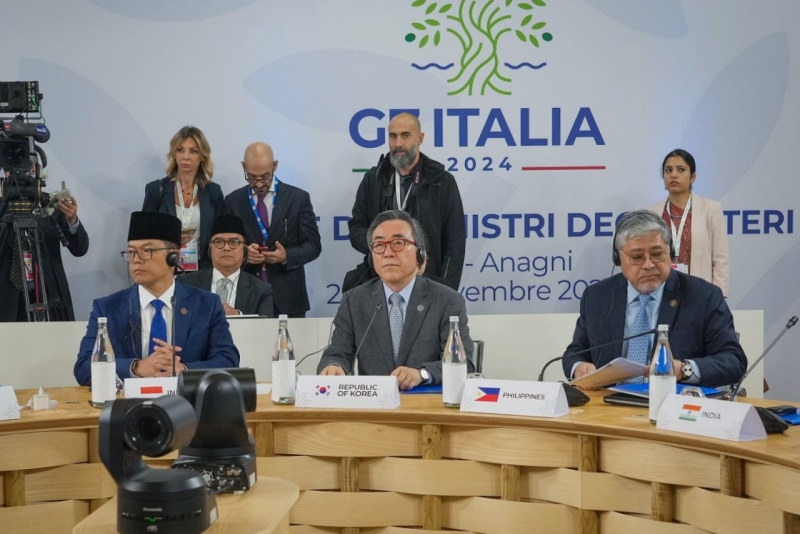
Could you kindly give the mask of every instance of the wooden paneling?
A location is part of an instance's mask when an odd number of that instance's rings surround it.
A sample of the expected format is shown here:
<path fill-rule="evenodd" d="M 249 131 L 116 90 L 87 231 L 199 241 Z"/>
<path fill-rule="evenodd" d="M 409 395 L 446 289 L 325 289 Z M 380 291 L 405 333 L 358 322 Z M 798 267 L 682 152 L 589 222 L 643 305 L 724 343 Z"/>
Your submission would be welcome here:
<path fill-rule="evenodd" d="M 601 473 L 581 473 L 581 508 L 591 510 L 624 512 L 649 515 L 651 511 L 651 483 L 639 481 L 611 474 Z"/>
<path fill-rule="evenodd" d="M 117 486 L 102 463 L 90 463 L 88 464 L 75 464 L 52 469 L 31 471 L 26 474 L 26 497 L 28 502 L 64 500 L 69 499 L 104 499 L 116 496 Z"/>
<path fill-rule="evenodd" d="M 784 534 L 784 512 L 755 500 L 727 496 L 699 488 L 678 488 L 675 492 L 675 519 L 717 534 Z"/>
<path fill-rule="evenodd" d="M 442 501 L 443 528 L 470 530 L 487 534 L 574 534 L 578 519 L 576 510 L 564 505 L 517 502 L 475 497 L 469 498 L 447 498 Z"/>
<path fill-rule="evenodd" d="M 604 512 L 599 514 L 600 518 L 600 529 L 603 534 L 630 534 L 635 533 L 658 534 L 709 534 L 708 532 L 692 526 L 672 523 L 666 523 L 654 521 L 648 519 L 612 512 Z"/>
<path fill-rule="evenodd" d="M 390 491 L 413 494 L 424 494 L 446 496 L 500 496 L 500 468 L 494 465 L 477 462 L 457 460 L 423 460 L 399 458 L 362 459 L 361 466 L 361 490 L 371 490 Z"/>
<path fill-rule="evenodd" d="M 744 494 L 758 499 L 766 504 L 795 514 L 800 515 L 800 473 L 784 468 L 749 462 L 744 466 Z"/>
<path fill-rule="evenodd" d="M 84 462 L 88 462 L 87 431 L 53 431 L 49 432 L 0 435 L 0 472 L 6 471 L 35 469 Z"/>
<path fill-rule="evenodd" d="M 258 477 L 272 477 L 290 481 L 298 485 L 301 490 L 329 490 L 340 489 L 339 473 L 340 469 L 340 461 L 336 459 L 318 458 L 306 456 L 283 456 L 277 457 L 257 458 L 257 471 Z"/>
<path fill-rule="evenodd" d="M 569 505 L 577 508 L 581 508 L 581 473 L 572 469 L 555 468 L 551 469 L 531 468 L 523 468 L 520 477 L 521 497 L 525 499 L 540 500 Z"/>
<path fill-rule="evenodd" d="M 524 466 L 553 467 L 578 467 L 579 459 L 579 442 L 577 436 L 524 429 L 504 428 L 492 428 L 444 427 L 442 431 L 442 457 L 457 458 L 494 463 Z"/>
<path fill-rule="evenodd" d="M 274 424 L 275 454 L 283 454 L 339 457 L 352 456 L 355 450 L 360 458 L 390 456 L 421 456 L 422 448 L 420 427 L 364 423 L 338 423 L 297 424 Z"/>
<path fill-rule="evenodd" d="M 71 534 L 73 527 L 89 513 L 88 503 L 74 500 L 68 500 L 54 503 L 38 504 L 7 508 L 0 508 L 0 531 L 16 534 Z"/>
<path fill-rule="evenodd" d="M 291 522 L 326 527 L 377 527 L 399 525 L 422 526 L 422 498 L 390 492 L 376 492 L 342 493 L 307 491 L 300 496 L 291 513 Z"/>

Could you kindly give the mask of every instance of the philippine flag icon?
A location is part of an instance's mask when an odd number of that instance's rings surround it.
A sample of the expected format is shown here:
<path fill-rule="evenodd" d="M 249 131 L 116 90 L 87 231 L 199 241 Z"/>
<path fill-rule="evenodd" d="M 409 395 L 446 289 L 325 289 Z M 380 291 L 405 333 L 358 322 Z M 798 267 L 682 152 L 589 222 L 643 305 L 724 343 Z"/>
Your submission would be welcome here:
<path fill-rule="evenodd" d="M 476 401 L 483 402 L 498 402 L 500 392 L 500 388 L 479 387 L 479 392 Z"/>

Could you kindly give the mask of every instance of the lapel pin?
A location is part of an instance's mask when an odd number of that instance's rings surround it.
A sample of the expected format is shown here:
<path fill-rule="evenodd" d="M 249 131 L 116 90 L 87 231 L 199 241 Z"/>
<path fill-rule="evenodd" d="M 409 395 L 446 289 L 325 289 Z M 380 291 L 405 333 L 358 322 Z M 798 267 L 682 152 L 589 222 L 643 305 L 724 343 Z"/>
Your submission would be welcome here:
<path fill-rule="evenodd" d="M 417 307 L 417 311 L 420 312 L 422 312 L 424 309 L 424 305 L 420 304 Z"/>
<path fill-rule="evenodd" d="M 670 306 L 672 307 L 676 307 L 678 303 L 679 302 L 675 299 L 672 299 L 670 302 Z"/>
<path fill-rule="evenodd" d="M 181 308 L 180 311 L 181 315 L 185 315 L 184 316 L 188 314 L 188 312 L 187 308 L 183 307 L 185 308 Z"/>

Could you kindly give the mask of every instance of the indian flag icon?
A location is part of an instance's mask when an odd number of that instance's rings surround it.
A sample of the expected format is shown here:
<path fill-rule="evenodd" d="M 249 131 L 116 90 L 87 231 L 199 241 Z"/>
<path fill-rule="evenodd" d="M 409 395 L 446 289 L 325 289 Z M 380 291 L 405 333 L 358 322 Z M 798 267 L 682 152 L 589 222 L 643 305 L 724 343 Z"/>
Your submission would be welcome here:
<path fill-rule="evenodd" d="M 679 415 L 679 419 L 694 422 L 697 418 L 700 413 L 701 407 L 697 405 L 684 404 L 681 411 Z"/>

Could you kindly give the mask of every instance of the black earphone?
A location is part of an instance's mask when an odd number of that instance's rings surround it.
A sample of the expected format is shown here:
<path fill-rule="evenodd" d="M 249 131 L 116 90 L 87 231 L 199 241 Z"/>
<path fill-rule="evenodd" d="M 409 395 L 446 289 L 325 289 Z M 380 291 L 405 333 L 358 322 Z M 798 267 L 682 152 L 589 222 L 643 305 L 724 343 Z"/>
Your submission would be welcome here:
<path fill-rule="evenodd" d="M 174 250 L 167 253 L 166 258 L 166 262 L 168 266 L 175 268 L 179 267 L 180 257 L 180 253 Z"/>
<path fill-rule="evenodd" d="M 626 213 L 619 221 L 615 230 L 612 242 L 612 261 L 615 266 L 621 266 L 621 257 L 619 252 L 616 247 L 616 237 L 620 230 L 632 220 L 645 215 L 640 212 Z M 670 237 L 668 245 L 669 245 L 670 259 L 675 260 L 675 252 L 671 237 Z"/>

